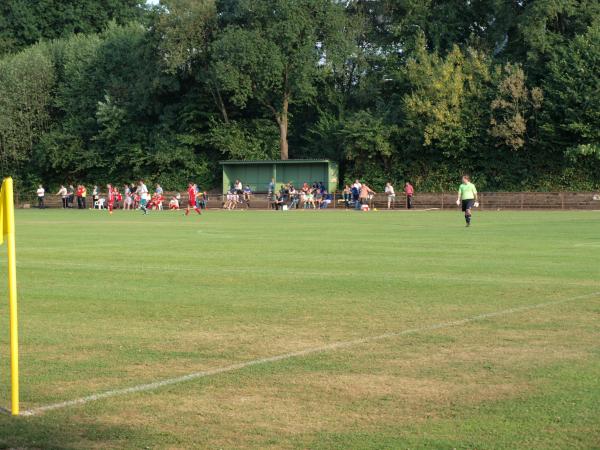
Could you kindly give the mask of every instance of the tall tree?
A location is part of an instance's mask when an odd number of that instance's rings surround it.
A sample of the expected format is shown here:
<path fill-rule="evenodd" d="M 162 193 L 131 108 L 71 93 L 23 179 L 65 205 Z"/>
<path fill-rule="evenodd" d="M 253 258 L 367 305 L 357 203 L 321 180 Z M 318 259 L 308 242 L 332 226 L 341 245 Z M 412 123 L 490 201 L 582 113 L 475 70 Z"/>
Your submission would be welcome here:
<path fill-rule="evenodd" d="M 243 108 L 252 100 L 263 106 L 277 123 L 279 129 L 280 157 L 285 160 L 289 158 L 288 135 L 291 105 L 305 102 L 317 95 L 316 82 L 319 73 L 329 60 L 334 58 L 336 38 L 345 31 L 343 24 L 345 13 L 341 5 L 330 0 L 223 0 L 218 3 L 222 30 L 213 46 L 213 56 L 216 73 L 225 90 L 229 92 L 233 103 Z"/>

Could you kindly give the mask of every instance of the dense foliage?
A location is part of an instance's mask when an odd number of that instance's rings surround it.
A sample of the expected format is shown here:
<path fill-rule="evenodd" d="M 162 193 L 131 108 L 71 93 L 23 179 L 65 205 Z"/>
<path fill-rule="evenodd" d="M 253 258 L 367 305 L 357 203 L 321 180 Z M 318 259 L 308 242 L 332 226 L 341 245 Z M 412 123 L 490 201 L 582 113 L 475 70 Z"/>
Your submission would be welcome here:
<path fill-rule="evenodd" d="M 220 159 L 331 158 L 340 161 L 344 178 L 362 177 L 379 189 L 387 179 L 397 183 L 410 179 L 421 191 L 452 188 L 461 172 L 472 172 L 482 190 L 598 189 L 600 185 L 600 3 L 596 0 L 168 0 L 153 9 L 136 0 L 53 1 L 30 2 L 7 0 L 0 8 L 0 169 L 3 175 L 12 174 L 25 189 L 38 183 L 129 181 L 141 177 L 162 183 L 168 188 L 181 187 L 190 177 L 207 187 L 218 185 Z"/>

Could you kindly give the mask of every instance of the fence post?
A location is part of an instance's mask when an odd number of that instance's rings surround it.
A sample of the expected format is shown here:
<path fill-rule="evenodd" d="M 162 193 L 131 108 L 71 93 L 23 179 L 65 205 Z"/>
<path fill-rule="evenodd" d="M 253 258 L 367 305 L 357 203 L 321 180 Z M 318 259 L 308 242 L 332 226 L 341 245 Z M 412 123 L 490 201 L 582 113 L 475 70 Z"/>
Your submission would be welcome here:
<path fill-rule="evenodd" d="M 521 191 L 520 196 L 520 208 L 523 209 L 524 205 L 524 195 Z"/>
<path fill-rule="evenodd" d="M 441 195 L 441 208 L 443 211 L 444 207 L 444 193 L 442 190 Z"/>
<path fill-rule="evenodd" d="M 564 196 L 564 192 L 560 192 L 559 194 L 561 201 L 561 209 L 563 210 L 565 209 Z"/>
<path fill-rule="evenodd" d="M 480 201 L 479 201 L 481 209 L 482 211 L 484 208 L 484 195 L 482 192 L 480 196 Z"/>

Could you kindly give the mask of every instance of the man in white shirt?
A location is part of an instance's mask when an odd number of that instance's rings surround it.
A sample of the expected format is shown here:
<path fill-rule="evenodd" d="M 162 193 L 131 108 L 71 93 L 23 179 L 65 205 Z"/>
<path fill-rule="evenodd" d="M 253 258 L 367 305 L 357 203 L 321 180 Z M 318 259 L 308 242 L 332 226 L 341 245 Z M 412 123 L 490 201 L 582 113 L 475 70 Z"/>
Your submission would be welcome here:
<path fill-rule="evenodd" d="M 62 201 L 62 208 L 65 209 L 68 207 L 68 193 L 66 187 L 62 184 L 59 190 L 56 195 L 61 197 Z"/>
<path fill-rule="evenodd" d="M 393 185 L 389 182 L 388 182 L 385 187 L 385 193 L 387 196 L 387 208 L 390 209 L 395 202 L 395 191 Z"/>
<path fill-rule="evenodd" d="M 243 193 L 243 186 L 241 181 L 240 180 L 236 180 L 234 184 L 234 189 L 238 195 L 242 195 Z"/>
<path fill-rule="evenodd" d="M 149 213 L 146 207 L 148 200 L 149 194 L 147 186 L 144 184 L 143 180 L 140 180 L 138 185 L 137 192 L 140 198 L 140 208 L 144 213 L 145 215 Z"/>
<path fill-rule="evenodd" d="M 38 203 L 38 208 L 40 209 L 44 209 L 45 207 L 45 202 L 44 204 L 45 196 L 45 190 L 41 184 L 40 184 L 36 192 L 37 193 Z"/>

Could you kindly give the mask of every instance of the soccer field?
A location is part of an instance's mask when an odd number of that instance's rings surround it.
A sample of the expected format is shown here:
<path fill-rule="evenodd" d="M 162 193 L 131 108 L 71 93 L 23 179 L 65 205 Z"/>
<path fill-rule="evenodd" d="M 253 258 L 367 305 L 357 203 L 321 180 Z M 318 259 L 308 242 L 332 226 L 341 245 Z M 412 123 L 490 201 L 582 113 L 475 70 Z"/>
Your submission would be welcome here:
<path fill-rule="evenodd" d="M 600 442 L 600 212 L 475 212 L 473 228 L 466 229 L 460 212 L 404 212 L 304 211 L 281 213 L 262 211 L 210 211 L 201 217 L 166 212 L 147 215 L 117 211 L 113 216 L 95 211 L 20 210 L 16 218 L 20 320 L 22 410 L 33 415 L 14 418 L 0 414 L 0 448 L 427 448 L 599 448 Z M 0 406 L 9 407 L 7 301 L 0 303 Z M 2 247 L 2 273 L 6 274 L 6 247 Z M 1 279 L 1 297 L 6 298 L 6 279 Z"/>

